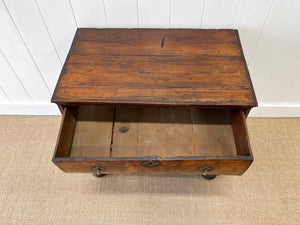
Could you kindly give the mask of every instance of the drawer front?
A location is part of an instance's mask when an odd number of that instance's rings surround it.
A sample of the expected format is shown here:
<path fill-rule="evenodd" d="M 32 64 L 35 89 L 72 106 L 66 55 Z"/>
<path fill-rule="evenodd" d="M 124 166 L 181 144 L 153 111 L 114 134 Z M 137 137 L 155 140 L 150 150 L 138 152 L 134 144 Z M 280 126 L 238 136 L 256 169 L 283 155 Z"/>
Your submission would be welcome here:
<path fill-rule="evenodd" d="M 183 160 L 147 160 L 149 159 L 141 160 L 111 160 L 107 161 L 95 160 L 88 161 L 84 160 L 70 160 L 66 159 L 65 161 L 60 160 L 58 161 L 54 160 L 53 162 L 61 169 L 66 172 L 83 173 L 94 173 L 98 167 L 103 174 L 200 174 L 205 173 L 215 175 L 242 175 L 248 168 L 253 161 L 249 159 L 211 159 L 195 160 L 191 159 Z"/>

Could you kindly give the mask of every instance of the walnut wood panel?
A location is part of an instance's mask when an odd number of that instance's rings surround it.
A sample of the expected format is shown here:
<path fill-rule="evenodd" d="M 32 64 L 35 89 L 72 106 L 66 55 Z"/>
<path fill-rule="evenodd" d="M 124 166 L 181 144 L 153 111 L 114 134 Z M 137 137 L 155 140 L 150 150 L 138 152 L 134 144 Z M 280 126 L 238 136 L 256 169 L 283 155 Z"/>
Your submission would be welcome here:
<path fill-rule="evenodd" d="M 61 96 L 59 101 L 63 102 L 67 101 L 66 105 L 79 104 L 100 104 L 121 105 L 137 105 L 160 106 L 181 106 L 179 102 L 181 98 L 185 98 L 184 106 L 191 106 L 222 107 L 247 107 L 252 103 L 248 101 L 251 94 L 251 90 L 203 90 L 176 88 L 154 89 L 128 88 L 109 87 L 69 88 L 62 87 L 56 92 Z M 199 98 L 203 102 L 199 106 Z M 74 92 L 76 92 L 77 97 L 74 99 Z M 231 100 L 234 95 L 235 100 Z M 222 101 L 222 105 L 220 105 L 220 101 Z"/>
<path fill-rule="evenodd" d="M 92 54 L 111 54 L 134 55 L 195 55 L 234 56 L 241 56 L 241 54 L 236 36 L 232 30 L 212 30 L 168 29 L 79 29 L 78 38 L 73 54 L 83 54 L 87 55 Z"/>
<path fill-rule="evenodd" d="M 195 156 L 233 156 L 237 155 L 232 127 L 229 118 L 229 110 L 219 110 L 207 109 L 203 110 L 195 109 L 190 109 L 191 116 L 193 124 L 193 143 L 195 151 Z"/>
<path fill-rule="evenodd" d="M 82 106 L 83 107 L 79 107 L 76 125 L 71 151 L 70 157 L 110 157 L 110 149 L 112 133 L 113 120 L 113 116 L 114 110 L 110 107 L 104 107 L 90 106 L 86 107 Z"/>
<path fill-rule="evenodd" d="M 195 159 L 186 159 L 183 157 L 178 159 L 160 160 L 160 165 L 151 168 L 143 166 L 142 164 L 146 159 L 114 159 L 110 160 L 92 159 L 75 159 L 73 160 L 69 158 L 56 158 L 52 160 L 59 168 L 66 172 L 85 173 L 93 173 L 95 167 L 100 167 L 103 174 L 143 174 L 202 174 L 203 172 L 200 168 L 206 167 L 210 167 L 214 169 L 207 174 L 222 175 L 242 175 L 252 163 L 252 158 L 250 157 L 231 158 L 221 157 L 219 159 L 206 157 Z"/>
<path fill-rule="evenodd" d="M 76 124 L 77 119 L 78 107 L 69 107 L 64 109 L 59 133 L 55 149 L 54 157 L 69 157 L 71 152 L 72 143 L 73 141 Z"/>
<path fill-rule="evenodd" d="M 231 118 L 232 128 L 234 135 L 235 139 L 235 143 L 238 155 L 251 155 L 249 140 L 247 129 L 247 127 L 244 114 L 241 110 L 237 110 L 233 109 L 234 110 L 230 110 L 230 114 Z"/>
<path fill-rule="evenodd" d="M 249 89 L 247 80 L 238 79 L 245 73 L 240 57 L 224 57 L 198 56 L 194 57 L 188 56 L 170 56 L 166 57 L 160 56 L 128 56 L 125 58 L 122 56 L 115 56 L 113 61 L 109 55 L 88 55 L 85 57 L 74 55 L 68 62 L 74 66 L 67 68 L 63 79 L 60 83 L 62 87 L 103 87 L 136 88 L 137 86 L 142 89 L 149 88 L 149 83 L 153 89 L 160 88 L 170 88 L 210 89 L 232 90 L 239 89 Z"/>
<path fill-rule="evenodd" d="M 189 109 L 167 108 L 117 108 L 116 112 L 115 127 L 112 149 L 112 157 L 133 157 L 156 156 L 165 157 L 188 156 L 195 156 L 193 141 L 193 134 L 192 125 Z"/>
<path fill-rule="evenodd" d="M 84 106 L 79 107 L 73 106 L 71 107 L 69 106 L 64 108 L 63 117 L 59 134 L 55 151 L 54 157 L 109 157 L 110 153 L 110 148 L 112 131 L 113 119 L 113 114 L 114 110 L 110 107 Z"/>
<path fill-rule="evenodd" d="M 237 32 L 233 30 L 187 30 L 175 29 L 171 30 L 159 29 L 85 29 L 81 28 L 77 32 L 53 96 L 52 101 L 59 104 L 116 104 L 193 106 L 205 105 L 210 106 L 230 106 L 251 107 L 257 105 L 251 82 L 244 59 Z"/>
<path fill-rule="evenodd" d="M 233 133 L 229 119 L 228 110 L 209 110 L 197 109 L 175 108 L 117 108 L 114 128 L 114 135 L 112 149 L 112 157 L 134 157 L 155 156 L 166 157 L 189 156 L 236 156 L 236 151 L 234 141 Z"/>

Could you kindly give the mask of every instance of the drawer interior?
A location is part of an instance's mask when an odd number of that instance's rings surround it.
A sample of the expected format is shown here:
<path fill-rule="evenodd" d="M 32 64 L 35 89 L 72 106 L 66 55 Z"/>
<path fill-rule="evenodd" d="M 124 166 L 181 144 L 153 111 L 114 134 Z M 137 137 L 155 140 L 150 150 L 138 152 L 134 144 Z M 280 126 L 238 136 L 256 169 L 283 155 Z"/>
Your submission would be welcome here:
<path fill-rule="evenodd" d="M 81 106 L 73 106 L 65 108 L 64 115 L 56 150 L 55 157 L 86 158 L 103 158 L 136 157 L 158 156 L 162 158 L 178 157 L 209 156 L 215 157 L 224 156 L 248 156 L 251 154 L 249 146 L 244 114 L 240 109 L 210 109 L 188 108 L 152 108 L 142 107 L 138 108 L 128 107 Z"/>

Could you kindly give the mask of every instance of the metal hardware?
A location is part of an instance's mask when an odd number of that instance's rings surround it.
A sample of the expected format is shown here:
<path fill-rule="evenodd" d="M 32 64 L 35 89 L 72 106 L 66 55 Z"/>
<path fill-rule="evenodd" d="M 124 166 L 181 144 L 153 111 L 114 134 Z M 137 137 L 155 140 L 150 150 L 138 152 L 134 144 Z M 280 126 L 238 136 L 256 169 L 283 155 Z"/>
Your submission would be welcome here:
<path fill-rule="evenodd" d="M 202 176 L 203 174 L 204 176 L 208 174 L 206 173 L 213 170 L 213 168 L 208 166 L 204 166 L 204 167 L 197 168 L 202 172 Z"/>
<path fill-rule="evenodd" d="M 104 169 L 100 167 L 94 167 L 93 170 L 96 171 L 92 174 L 96 177 L 103 177 L 104 175 L 104 173 L 103 175 L 101 171 Z"/>
<path fill-rule="evenodd" d="M 141 163 L 143 166 L 150 167 L 155 167 L 160 165 L 160 162 L 157 160 L 146 160 L 148 161 L 144 161 Z"/>
<path fill-rule="evenodd" d="M 203 175 L 202 173 L 202 177 L 207 180 L 212 180 L 217 176 L 215 175 Z"/>

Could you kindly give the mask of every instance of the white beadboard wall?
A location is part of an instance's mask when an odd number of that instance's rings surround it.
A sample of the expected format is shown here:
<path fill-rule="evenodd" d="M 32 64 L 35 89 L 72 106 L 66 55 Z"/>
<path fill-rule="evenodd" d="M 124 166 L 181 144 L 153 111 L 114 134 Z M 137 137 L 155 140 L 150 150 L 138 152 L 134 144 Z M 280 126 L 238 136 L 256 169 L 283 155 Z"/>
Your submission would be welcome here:
<path fill-rule="evenodd" d="M 83 0 L 0 0 L 0 114 L 35 115 L 55 115 L 59 114 L 57 107 L 50 103 L 51 96 L 77 27 L 110 28 L 204 28 L 234 28 L 239 30 L 241 40 L 248 65 L 259 103 L 259 107 L 253 110 L 249 116 L 283 117 L 300 116 L 300 0 L 294 0 Z"/>

